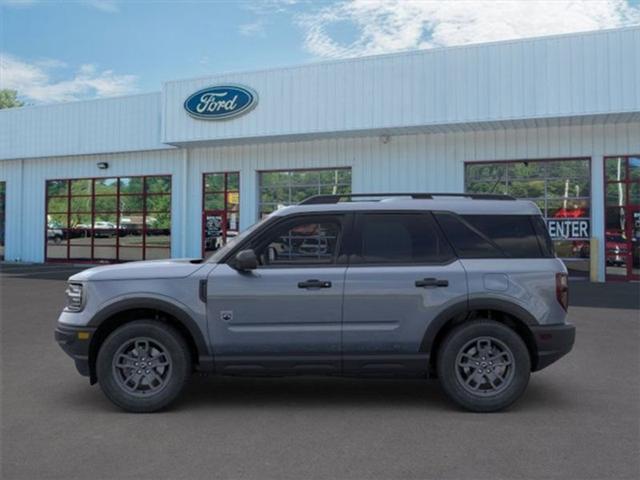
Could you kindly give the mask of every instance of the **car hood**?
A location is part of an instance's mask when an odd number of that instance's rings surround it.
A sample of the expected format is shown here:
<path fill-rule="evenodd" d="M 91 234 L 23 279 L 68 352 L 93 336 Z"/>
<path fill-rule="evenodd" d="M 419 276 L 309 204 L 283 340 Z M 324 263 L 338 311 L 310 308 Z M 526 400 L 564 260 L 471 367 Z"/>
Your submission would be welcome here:
<path fill-rule="evenodd" d="M 68 281 L 93 281 L 116 280 L 153 279 L 160 279 L 183 278 L 190 275 L 202 267 L 204 263 L 202 259 L 187 258 L 183 259 L 172 259 L 132 262 L 91 268 L 78 273 L 70 277 Z"/>

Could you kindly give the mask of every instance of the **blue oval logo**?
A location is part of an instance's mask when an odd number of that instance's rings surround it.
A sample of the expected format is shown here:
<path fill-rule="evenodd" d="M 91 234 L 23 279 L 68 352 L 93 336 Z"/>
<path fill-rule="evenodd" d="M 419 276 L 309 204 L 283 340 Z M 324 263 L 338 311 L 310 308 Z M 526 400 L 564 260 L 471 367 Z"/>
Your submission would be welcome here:
<path fill-rule="evenodd" d="M 195 118 L 210 120 L 218 120 L 227 119 L 241 115 L 247 112 L 256 106 L 258 98 L 256 92 L 247 87 L 235 85 L 225 85 L 221 86 L 213 86 L 198 91 L 188 97 L 184 103 L 184 107 L 188 114 Z"/>

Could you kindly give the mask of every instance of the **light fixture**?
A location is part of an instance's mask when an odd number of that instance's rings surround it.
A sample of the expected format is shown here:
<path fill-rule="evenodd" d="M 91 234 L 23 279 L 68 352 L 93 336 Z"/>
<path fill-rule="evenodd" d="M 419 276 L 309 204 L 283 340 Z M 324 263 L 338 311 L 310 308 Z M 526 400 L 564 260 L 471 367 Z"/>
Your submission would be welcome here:
<path fill-rule="evenodd" d="M 98 168 L 103 170 L 108 169 L 109 165 L 107 162 L 98 162 L 97 165 Z"/>

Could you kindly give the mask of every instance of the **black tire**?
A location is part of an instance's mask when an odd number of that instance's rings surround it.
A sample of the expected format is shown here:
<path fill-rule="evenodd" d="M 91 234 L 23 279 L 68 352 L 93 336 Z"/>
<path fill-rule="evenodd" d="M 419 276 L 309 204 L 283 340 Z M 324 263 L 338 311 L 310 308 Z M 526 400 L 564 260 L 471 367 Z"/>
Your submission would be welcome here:
<path fill-rule="evenodd" d="M 112 332 L 104 341 L 98 353 L 96 365 L 97 378 L 103 392 L 114 404 L 127 411 L 139 413 L 152 412 L 165 408 L 176 399 L 183 389 L 191 371 L 191 361 L 189 349 L 183 337 L 176 329 L 159 321 L 147 320 L 138 320 L 126 324 Z M 118 365 L 113 363 L 118 360 Z"/>
<path fill-rule="evenodd" d="M 498 322 L 490 320 L 477 320 L 459 325 L 447 335 L 438 353 L 437 362 L 437 373 L 444 391 L 448 397 L 461 407 L 474 412 L 491 412 L 505 409 L 515 402 L 524 392 L 528 384 L 531 368 L 531 362 L 528 350 L 524 342 L 514 330 Z"/>

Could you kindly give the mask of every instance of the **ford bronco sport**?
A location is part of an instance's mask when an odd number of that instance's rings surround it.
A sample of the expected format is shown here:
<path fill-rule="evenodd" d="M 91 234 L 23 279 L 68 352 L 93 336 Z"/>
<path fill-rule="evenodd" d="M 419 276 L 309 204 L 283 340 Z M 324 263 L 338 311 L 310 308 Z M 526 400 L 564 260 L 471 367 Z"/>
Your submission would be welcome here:
<path fill-rule="evenodd" d="M 568 353 L 574 344 L 574 327 L 567 323 L 568 290 L 566 268 L 556 256 L 537 205 L 500 195 L 401 194 L 315 196 L 298 205 L 279 209 L 206 259 L 148 261 L 92 268 L 70 277 L 66 291 L 67 305 L 59 318 L 54 337 L 73 359 L 80 373 L 99 383 L 106 396 L 119 407 L 132 412 L 151 412 L 167 406 L 178 396 L 193 370 L 221 375 L 334 375 L 368 377 L 437 377 L 448 397 L 467 410 L 487 412 L 506 408 L 522 395 L 531 375 Z"/>

